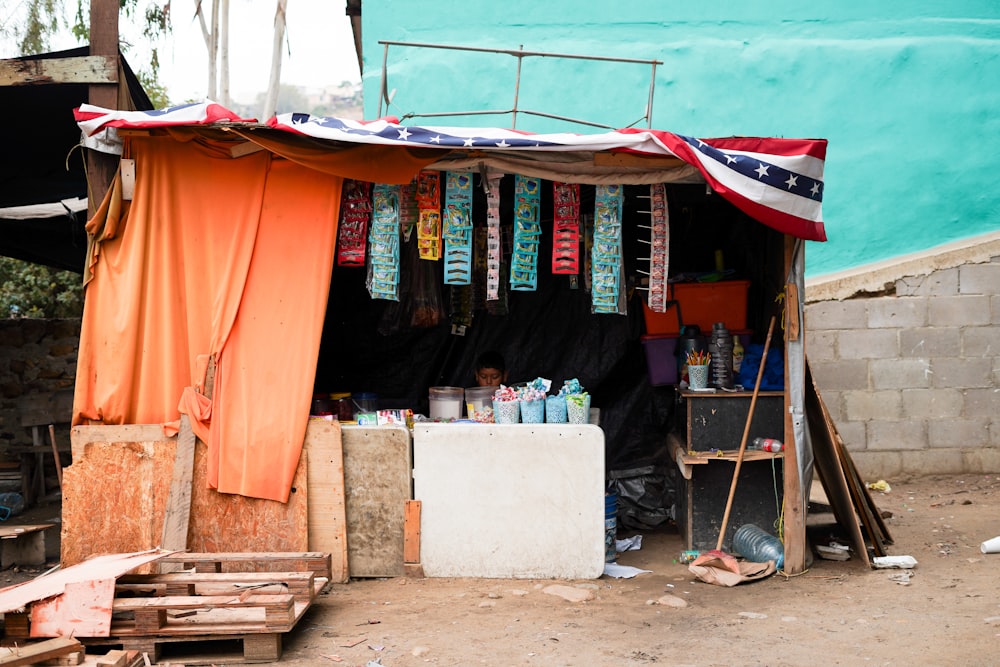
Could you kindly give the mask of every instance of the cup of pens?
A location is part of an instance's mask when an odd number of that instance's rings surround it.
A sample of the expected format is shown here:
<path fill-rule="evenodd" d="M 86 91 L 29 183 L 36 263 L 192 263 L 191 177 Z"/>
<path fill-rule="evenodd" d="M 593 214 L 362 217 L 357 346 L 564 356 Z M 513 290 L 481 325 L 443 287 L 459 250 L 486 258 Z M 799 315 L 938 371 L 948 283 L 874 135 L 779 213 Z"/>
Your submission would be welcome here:
<path fill-rule="evenodd" d="M 689 382 L 689 386 L 691 390 L 706 389 L 708 385 L 709 368 L 711 357 L 707 352 L 701 351 L 691 351 L 687 353 L 687 367 Z"/>

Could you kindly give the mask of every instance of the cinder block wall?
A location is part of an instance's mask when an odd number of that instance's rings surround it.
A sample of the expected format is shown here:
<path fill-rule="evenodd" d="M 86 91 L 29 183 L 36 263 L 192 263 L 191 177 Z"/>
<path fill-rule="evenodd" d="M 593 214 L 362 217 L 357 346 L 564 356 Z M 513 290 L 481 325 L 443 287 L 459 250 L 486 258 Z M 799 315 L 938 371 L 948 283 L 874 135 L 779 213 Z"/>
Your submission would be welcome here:
<path fill-rule="evenodd" d="M 21 407 L 28 403 L 47 405 L 54 394 L 74 390 L 81 323 L 81 319 L 1 319 L 0 324 L 0 457 L 6 457 L 9 444 L 31 444 L 30 432 L 21 425 Z M 64 443 L 69 443 L 68 425 L 58 428 L 57 437 Z M 64 421 L 68 423 L 71 410 L 64 414 Z M 47 433 L 44 444 L 48 444 Z"/>
<path fill-rule="evenodd" d="M 938 473 L 1000 473 L 1000 256 L 987 263 L 968 264 L 895 280 L 884 295 L 856 297 L 840 301 L 821 301 L 807 304 L 805 311 L 807 356 L 819 389 L 839 432 L 862 475 L 868 480 Z"/>

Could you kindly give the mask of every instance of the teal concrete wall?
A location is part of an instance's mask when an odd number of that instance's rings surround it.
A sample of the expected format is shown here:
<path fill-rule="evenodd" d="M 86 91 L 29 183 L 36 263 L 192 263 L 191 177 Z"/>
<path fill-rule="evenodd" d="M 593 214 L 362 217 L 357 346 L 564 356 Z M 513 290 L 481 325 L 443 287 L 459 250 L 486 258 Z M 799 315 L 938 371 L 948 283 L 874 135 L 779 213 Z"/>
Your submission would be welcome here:
<path fill-rule="evenodd" d="M 1000 3 L 994 0 L 789 2 L 784 0 L 746 0 L 742 3 L 645 1 L 609 2 L 523 0 L 444 2 L 424 0 L 371 0 L 363 5 L 365 116 L 378 115 L 384 40 L 662 60 L 656 71 L 652 125 L 656 128 L 702 137 L 737 135 L 826 138 L 830 141 L 825 174 L 824 214 L 829 242 L 810 244 L 807 253 L 808 276 L 815 277 L 1000 229 L 1000 47 Z M 517 61 L 508 56 L 390 47 L 387 74 L 394 103 L 382 114 L 511 108 Z M 650 77 L 649 66 L 528 58 L 522 68 L 519 107 L 619 126 L 635 124 L 644 114 Z M 511 126 L 510 115 L 405 120 L 411 124 Z M 516 127 L 532 131 L 599 131 L 558 121 L 520 115 Z"/>

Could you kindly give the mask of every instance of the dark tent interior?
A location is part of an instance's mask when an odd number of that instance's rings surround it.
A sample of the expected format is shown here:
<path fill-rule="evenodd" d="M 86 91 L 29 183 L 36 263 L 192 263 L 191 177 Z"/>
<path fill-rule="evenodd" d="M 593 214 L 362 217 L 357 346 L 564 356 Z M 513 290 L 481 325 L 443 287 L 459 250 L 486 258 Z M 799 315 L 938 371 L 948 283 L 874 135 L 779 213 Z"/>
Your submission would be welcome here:
<path fill-rule="evenodd" d="M 641 241 L 646 232 L 649 186 L 626 186 L 623 213 L 623 252 L 628 286 L 627 315 L 593 314 L 584 265 L 579 276 L 553 275 L 549 269 L 551 234 L 545 234 L 539 251 L 538 290 L 533 292 L 504 289 L 501 277 L 501 301 L 486 302 L 483 276 L 474 274 L 472 286 L 444 286 L 442 263 L 417 259 L 415 234 L 402 248 L 400 302 L 370 299 L 366 288 L 364 267 L 334 267 L 315 385 L 316 393 L 375 392 L 381 408 L 410 408 L 427 415 L 428 386 L 474 386 L 474 361 L 483 351 L 493 349 L 505 356 L 511 384 L 546 377 L 557 390 L 564 380 L 577 378 L 592 397 L 592 405 L 600 409 L 600 424 L 606 435 L 606 471 L 642 471 L 667 472 L 666 434 L 673 426 L 677 398 L 673 386 L 651 386 L 643 342 L 644 326 L 642 279 L 648 252 Z M 783 290 L 783 235 L 755 221 L 701 185 L 668 185 L 671 279 L 717 278 L 715 252 L 722 251 L 725 278 L 750 280 L 747 326 L 754 342 L 762 342 L 770 315 L 781 310 L 773 298 Z M 513 224 L 513 177 L 508 175 L 501 182 L 501 230 L 509 230 Z M 472 220 L 477 231 L 485 227 L 485 196 L 477 178 Z M 542 229 L 552 229 L 552 184 L 544 182 L 541 209 Z M 581 212 L 593 211 L 594 186 L 582 185 Z M 439 304 L 437 323 L 427 327 L 426 309 Z M 505 259 L 510 252 L 509 237 L 502 234 Z M 484 247 L 474 243 L 474 256 Z"/>

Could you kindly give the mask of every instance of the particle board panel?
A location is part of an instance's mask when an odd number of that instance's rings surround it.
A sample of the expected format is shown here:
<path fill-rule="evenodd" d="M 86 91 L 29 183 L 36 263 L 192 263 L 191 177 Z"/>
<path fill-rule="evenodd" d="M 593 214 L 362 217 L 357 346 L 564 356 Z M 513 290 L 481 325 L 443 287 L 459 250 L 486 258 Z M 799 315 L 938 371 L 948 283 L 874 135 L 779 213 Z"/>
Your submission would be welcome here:
<path fill-rule="evenodd" d="M 421 502 L 421 563 L 426 577 L 447 577 L 594 579 L 602 575 L 605 561 L 605 471 L 604 432 L 596 425 L 558 424 L 431 424 L 414 425 L 413 456 L 414 497 Z"/>
<path fill-rule="evenodd" d="M 78 563 L 95 553 L 131 552 L 156 547 L 160 541 L 173 468 L 176 437 L 166 438 L 157 424 L 127 426 L 87 426 L 74 429 L 74 451 L 83 450 L 83 455 L 64 471 L 63 521 L 61 542 L 63 566 Z M 192 510 L 187 543 L 189 549 L 202 552 L 308 551 L 308 456 L 304 447 L 288 503 L 218 493 L 207 486 L 205 461 L 208 448 L 200 441 L 196 444 L 192 496 Z M 154 436 L 158 439 L 144 442 L 128 442 L 121 439 L 134 435 Z"/>
<path fill-rule="evenodd" d="M 404 574 L 404 532 L 406 502 L 411 499 L 411 441 L 408 428 L 398 426 L 384 426 L 368 427 L 347 425 L 342 430 L 349 573 L 351 577 L 379 577 L 400 576 Z"/>

